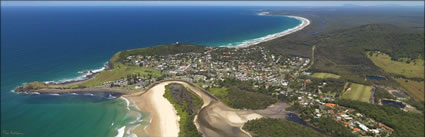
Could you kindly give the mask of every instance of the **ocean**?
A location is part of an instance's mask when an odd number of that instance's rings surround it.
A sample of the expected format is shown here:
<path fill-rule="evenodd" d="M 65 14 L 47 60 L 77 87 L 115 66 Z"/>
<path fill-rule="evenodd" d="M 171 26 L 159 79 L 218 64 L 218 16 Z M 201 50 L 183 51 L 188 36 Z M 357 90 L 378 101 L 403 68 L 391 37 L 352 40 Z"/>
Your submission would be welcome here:
<path fill-rule="evenodd" d="M 161 44 L 168 44 L 177 42 L 213 46 L 236 46 L 242 43 L 252 42 L 256 39 L 292 28 L 300 24 L 301 20 L 280 16 L 263 16 L 257 15 L 263 7 L 232 7 L 210 6 L 197 7 L 193 6 L 57 6 L 2 6 L 1 12 L 1 136 L 50 137 L 101 137 L 130 136 L 122 127 L 148 126 L 149 122 L 146 118 L 148 114 L 132 106 L 131 102 L 118 98 L 111 98 L 101 94 L 97 95 L 22 95 L 10 91 L 26 82 L 35 81 L 64 81 L 81 78 L 78 71 L 100 69 L 115 52 L 126 49 L 149 47 Z"/>

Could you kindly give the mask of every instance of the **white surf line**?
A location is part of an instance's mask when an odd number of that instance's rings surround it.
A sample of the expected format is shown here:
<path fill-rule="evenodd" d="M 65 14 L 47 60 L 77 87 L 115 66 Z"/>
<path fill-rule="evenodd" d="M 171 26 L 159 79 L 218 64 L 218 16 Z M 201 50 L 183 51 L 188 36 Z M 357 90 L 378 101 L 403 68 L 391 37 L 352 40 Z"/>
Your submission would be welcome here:
<path fill-rule="evenodd" d="M 299 25 L 293 28 L 288 29 L 281 32 L 276 33 L 253 39 L 244 41 L 242 43 L 235 46 L 225 45 L 220 47 L 237 48 L 241 48 L 248 47 L 253 45 L 257 45 L 257 44 L 275 39 L 281 37 L 285 36 L 303 29 L 304 28 L 310 24 L 310 20 L 307 19 L 307 18 L 296 16 L 285 16 L 288 17 L 293 18 L 303 21 Z M 268 14 L 260 14 L 258 15 L 264 16 L 268 16 Z"/>

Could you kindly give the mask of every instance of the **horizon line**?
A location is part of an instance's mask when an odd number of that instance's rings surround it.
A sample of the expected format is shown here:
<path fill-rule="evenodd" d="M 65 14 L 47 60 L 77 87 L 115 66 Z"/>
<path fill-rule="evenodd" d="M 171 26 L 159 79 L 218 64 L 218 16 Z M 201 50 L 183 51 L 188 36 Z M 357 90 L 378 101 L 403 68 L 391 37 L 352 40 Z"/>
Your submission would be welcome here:
<path fill-rule="evenodd" d="M 311 7 L 327 7 L 332 6 L 336 7 L 351 6 L 367 7 L 386 6 L 414 7 L 419 6 L 424 6 L 424 1 L 1 1 L 1 6 L 65 6 L 254 6 L 261 7 L 259 6 L 282 7 L 286 6 Z"/>

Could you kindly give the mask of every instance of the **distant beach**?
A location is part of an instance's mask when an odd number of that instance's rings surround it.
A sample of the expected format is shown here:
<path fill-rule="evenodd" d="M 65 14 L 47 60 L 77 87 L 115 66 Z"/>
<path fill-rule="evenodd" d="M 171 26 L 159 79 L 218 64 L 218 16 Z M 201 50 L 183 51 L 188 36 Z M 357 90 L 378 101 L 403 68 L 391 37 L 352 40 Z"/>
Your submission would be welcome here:
<path fill-rule="evenodd" d="M 260 43 L 268 41 L 281 37 L 285 36 L 303 29 L 304 28 L 310 24 L 310 20 L 307 19 L 307 18 L 296 16 L 284 16 L 287 17 L 294 18 L 298 20 L 301 20 L 301 24 L 293 28 L 288 29 L 278 33 L 272 34 L 267 35 L 259 38 L 248 40 L 245 41 L 238 45 L 234 46 L 221 46 L 223 47 L 236 48 L 240 48 L 247 47 L 259 44 Z M 270 14 L 269 12 L 260 12 L 262 13 L 258 13 L 258 15 L 263 16 L 275 16 Z"/>

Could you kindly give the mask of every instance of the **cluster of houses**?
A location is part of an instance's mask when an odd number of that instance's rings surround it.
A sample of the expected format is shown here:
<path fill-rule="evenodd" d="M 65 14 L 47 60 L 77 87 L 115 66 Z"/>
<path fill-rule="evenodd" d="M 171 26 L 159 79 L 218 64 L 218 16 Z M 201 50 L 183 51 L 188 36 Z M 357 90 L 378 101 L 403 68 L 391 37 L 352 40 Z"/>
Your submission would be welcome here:
<path fill-rule="evenodd" d="M 353 133 L 357 133 L 364 136 L 388 136 L 392 133 L 393 129 L 386 125 L 378 122 L 371 118 L 369 118 L 353 109 L 326 102 L 334 102 L 334 97 L 324 95 L 326 94 L 308 92 L 300 90 L 295 90 L 291 91 L 287 90 L 288 91 L 281 91 L 280 94 L 287 96 L 292 96 L 296 97 L 295 102 L 306 108 L 311 108 L 315 110 L 309 114 L 311 117 L 319 119 L 323 117 L 330 117 L 353 131 Z M 322 84 L 318 86 L 323 86 Z"/>
<path fill-rule="evenodd" d="M 124 78 L 117 80 L 113 81 L 109 81 L 103 82 L 103 86 L 105 87 L 116 88 L 131 88 L 128 86 L 132 86 L 132 88 L 137 89 L 139 89 L 144 88 L 157 81 L 157 78 L 152 78 L 148 79 L 140 77 L 136 77 L 138 78 L 133 81 L 133 84 L 129 84 L 131 83 L 127 80 L 129 79 Z"/>
<path fill-rule="evenodd" d="M 354 131 L 352 132 L 357 132 L 361 134 L 362 135 L 385 136 L 389 136 L 393 130 L 393 129 L 382 123 L 376 122 L 373 118 L 369 118 L 353 109 L 340 106 L 336 104 L 327 103 L 325 104 L 320 106 L 320 108 L 316 109 L 315 110 L 315 118 L 319 118 L 322 116 L 326 116 L 331 117 L 345 126 L 348 127 Z"/>
<path fill-rule="evenodd" d="M 129 84 L 128 83 L 127 79 L 118 79 L 120 80 L 111 81 L 107 81 L 102 84 L 106 87 L 125 87 Z"/>
<path fill-rule="evenodd" d="M 234 79 L 245 81 L 253 81 L 270 86 L 288 85 L 287 75 L 302 68 L 307 66 L 310 62 L 311 59 L 299 57 L 289 57 L 277 56 L 262 47 L 254 46 L 256 47 L 242 48 L 219 48 L 209 47 L 207 51 L 200 53 L 191 52 L 187 53 L 182 53 L 165 56 L 150 56 L 136 55 L 127 57 L 127 62 L 133 65 L 150 68 L 154 68 L 166 73 L 170 74 L 170 77 L 185 79 L 186 81 L 205 82 L 212 82 L 217 80 Z"/>
<path fill-rule="evenodd" d="M 305 91 L 305 84 L 312 83 L 311 79 L 305 79 L 296 78 L 302 74 L 308 75 L 312 74 L 304 71 L 310 63 L 310 59 L 301 57 L 286 57 L 274 55 L 263 47 L 255 46 L 246 48 L 218 48 L 210 47 L 204 52 L 196 52 L 182 53 L 164 56 L 146 56 L 140 55 L 128 56 L 126 62 L 130 65 L 134 65 L 149 68 L 154 68 L 168 75 L 163 79 L 178 79 L 196 83 L 207 83 L 201 85 L 202 88 L 219 87 L 215 82 L 227 79 L 235 79 L 243 81 L 254 81 L 253 88 L 262 85 L 266 87 L 275 87 L 275 92 L 271 95 L 281 95 L 289 97 L 294 97 L 296 102 L 305 107 L 314 109 L 314 113 L 310 114 L 313 118 L 330 117 L 361 135 L 389 136 L 393 130 L 384 124 L 375 121 L 358 112 L 353 109 L 347 108 L 335 104 L 325 103 L 334 101 L 334 97 L 319 93 Z M 136 89 L 145 87 L 157 80 L 153 79 L 140 79 L 136 83 Z M 118 85 L 123 88 L 129 84 L 125 79 L 120 80 L 105 82 L 104 86 Z M 289 87 L 290 83 L 302 82 L 304 85 L 301 89 L 292 89 Z M 321 83 L 318 88 L 326 86 L 326 83 Z"/>

